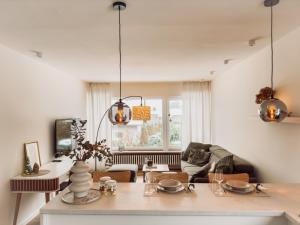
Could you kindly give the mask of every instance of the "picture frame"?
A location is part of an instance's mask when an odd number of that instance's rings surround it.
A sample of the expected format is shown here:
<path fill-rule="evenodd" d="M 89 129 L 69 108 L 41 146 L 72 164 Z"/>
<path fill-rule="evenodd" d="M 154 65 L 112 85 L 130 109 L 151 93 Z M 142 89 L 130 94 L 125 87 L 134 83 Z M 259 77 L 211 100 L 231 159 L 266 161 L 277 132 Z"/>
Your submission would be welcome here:
<path fill-rule="evenodd" d="M 31 168 L 33 168 L 34 164 L 37 163 L 40 167 L 41 165 L 41 161 L 39 147 L 38 141 L 33 141 L 31 142 L 25 143 L 24 146 L 25 155 L 25 159 L 28 158 Z"/>

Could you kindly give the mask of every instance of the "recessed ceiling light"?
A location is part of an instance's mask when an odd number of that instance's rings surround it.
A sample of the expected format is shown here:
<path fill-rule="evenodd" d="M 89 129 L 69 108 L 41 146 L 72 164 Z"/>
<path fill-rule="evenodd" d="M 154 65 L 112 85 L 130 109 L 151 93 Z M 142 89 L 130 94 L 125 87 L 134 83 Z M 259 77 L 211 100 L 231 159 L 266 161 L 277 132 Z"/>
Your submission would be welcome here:
<path fill-rule="evenodd" d="M 34 50 L 30 50 L 30 52 L 31 52 L 33 56 L 40 58 L 44 57 L 43 56 L 43 53 L 40 51 Z"/>
<path fill-rule="evenodd" d="M 256 39 L 250 39 L 248 43 L 250 47 L 254 47 L 256 44 Z"/>
<path fill-rule="evenodd" d="M 264 37 L 258 36 L 260 37 L 255 37 L 249 40 L 248 43 L 249 46 L 252 47 L 256 46 L 256 42 Z"/>
<path fill-rule="evenodd" d="M 225 59 L 224 62 L 225 65 L 229 64 L 229 62 L 233 61 L 233 59 Z"/>

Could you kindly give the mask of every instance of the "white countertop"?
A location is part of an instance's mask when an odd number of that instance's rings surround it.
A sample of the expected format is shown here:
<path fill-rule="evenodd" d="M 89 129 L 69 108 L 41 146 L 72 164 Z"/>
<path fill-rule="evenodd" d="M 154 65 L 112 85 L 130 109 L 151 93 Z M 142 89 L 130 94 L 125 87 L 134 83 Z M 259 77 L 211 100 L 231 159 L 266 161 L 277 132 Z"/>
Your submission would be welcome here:
<path fill-rule="evenodd" d="M 52 200 L 41 209 L 41 213 L 52 214 L 66 214 L 89 215 L 201 215 L 210 216 L 214 215 L 219 216 L 279 216 L 286 215 L 287 219 L 296 224 L 300 224 L 300 184 L 263 184 L 269 189 L 265 191 L 271 196 L 269 197 L 258 197 L 243 195 L 239 195 L 227 197 L 216 197 L 211 191 L 208 184 L 197 184 L 194 193 L 167 194 L 162 193 L 154 197 L 144 197 L 144 184 L 140 183 L 118 183 L 117 196 L 101 196 L 101 199 L 93 203 L 86 205 L 69 205 L 61 202 L 61 197 L 62 193 Z"/>

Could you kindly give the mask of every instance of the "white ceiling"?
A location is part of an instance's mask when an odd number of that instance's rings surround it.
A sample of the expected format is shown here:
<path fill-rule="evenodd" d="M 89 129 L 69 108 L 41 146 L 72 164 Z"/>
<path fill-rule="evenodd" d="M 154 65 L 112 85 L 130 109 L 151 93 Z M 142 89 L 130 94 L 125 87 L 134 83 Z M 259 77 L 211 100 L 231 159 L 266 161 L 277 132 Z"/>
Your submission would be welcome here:
<path fill-rule="evenodd" d="M 224 65 L 222 61 L 226 58 L 236 59 L 233 63 L 244 58 L 268 44 L 269 26 L 269 10 L 263 6 L 263 0 L 139 0 L 127 0 L 128 8 L 122 12 L 123 34 L 123 77 L 125 81 L 171 81 L 211 79 L 210 71 L 214 70 L 218 74 L 232 64 Z M 30 50 L 36 50 L 44 52 L 41 60 L 57 68 L 87 81 L 118 81 L 117 12 L 112 10 L 111 5 L 113 1 L 109 0 L 0 0 L 0 42 L 5 45 L 26 55 L 30 55 Z M 276 39 L 299 26 L 300 26 L 300 0 L 281 0 L 280 4 L 274 9 L 275 19 L 275 33 Z M 263 37 L 254 48 L 248 47 L 248 40 L 255 37 Z"/>

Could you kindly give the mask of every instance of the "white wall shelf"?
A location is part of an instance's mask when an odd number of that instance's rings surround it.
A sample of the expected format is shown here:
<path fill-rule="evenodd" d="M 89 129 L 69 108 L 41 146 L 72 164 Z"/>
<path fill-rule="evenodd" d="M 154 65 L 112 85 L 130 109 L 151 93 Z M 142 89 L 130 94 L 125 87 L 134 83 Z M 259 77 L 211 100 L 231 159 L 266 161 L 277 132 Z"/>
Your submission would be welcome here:
<path fill-rule="evenodd" d="M 292 116 L 288 116 L 290 117 L 286 117 L 282 122 L 283 123 L 298 124 L 300 124 L 300 117 Z"/>
<path fill-rule="evenodd" d="M 296 124 L 300 124 L 300 117 L 294 116 L 291 116 L 287 117 L 282 121 L 280 123 Z M 255 118 L 260 119 L 259 116 L 252 116 L 253 120 Z"/>

